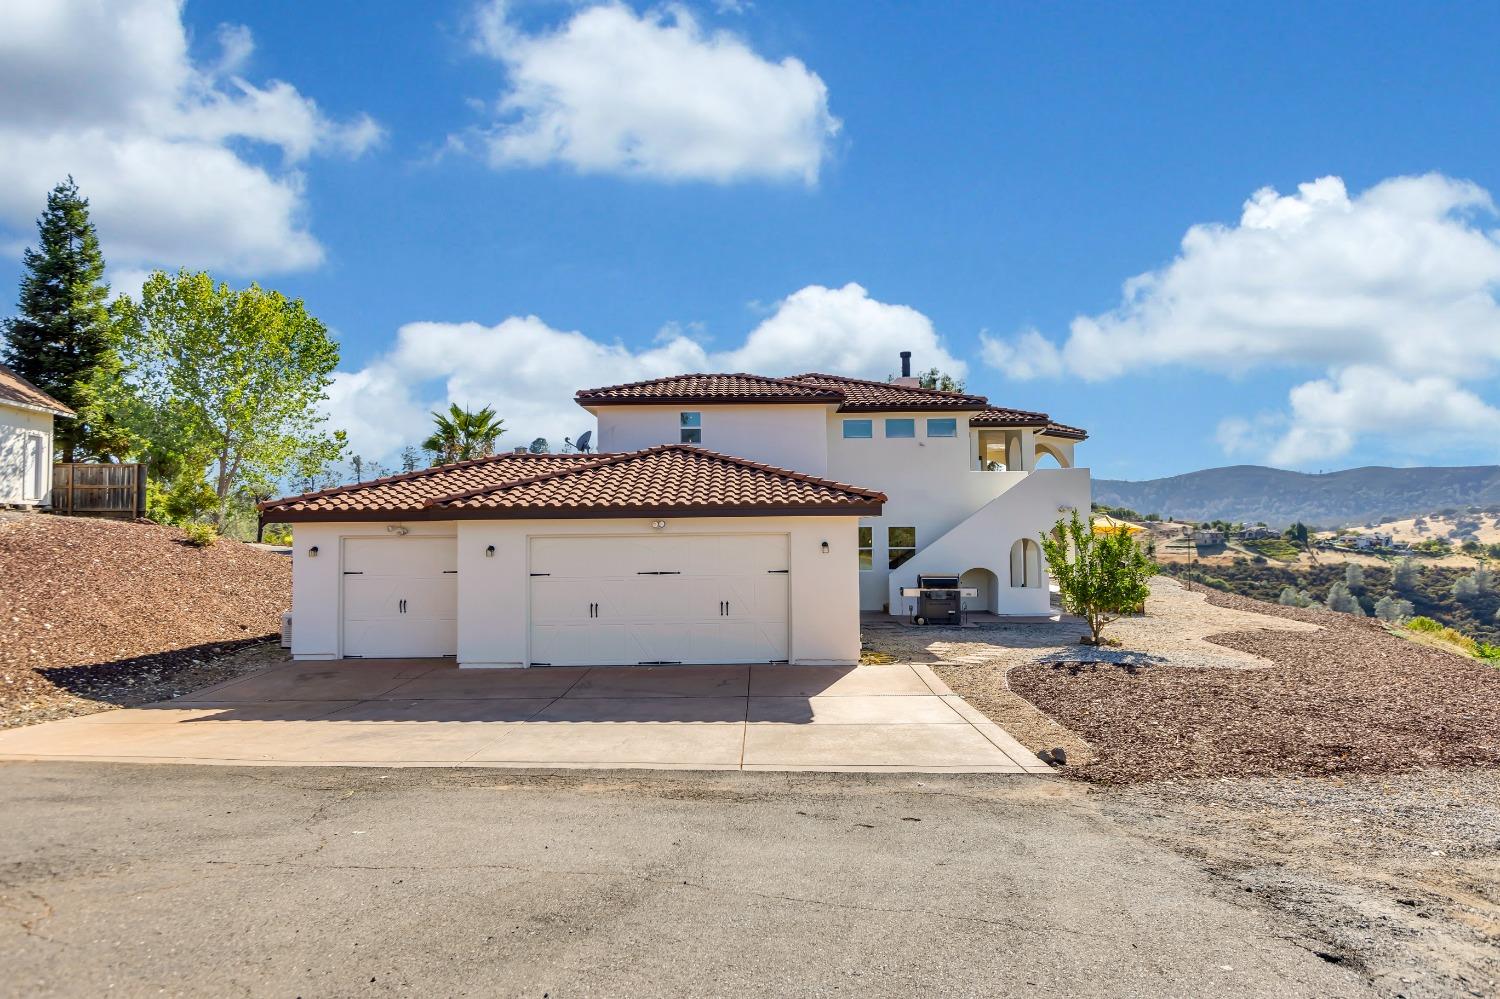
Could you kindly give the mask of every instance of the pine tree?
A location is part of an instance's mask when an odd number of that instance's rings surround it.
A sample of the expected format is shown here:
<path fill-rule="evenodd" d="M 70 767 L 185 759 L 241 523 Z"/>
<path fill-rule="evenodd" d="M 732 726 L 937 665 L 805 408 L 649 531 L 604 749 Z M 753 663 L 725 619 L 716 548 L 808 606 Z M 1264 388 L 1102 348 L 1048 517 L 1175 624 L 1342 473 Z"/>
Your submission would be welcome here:
<path fill-rule="evenodd" d="M 76 419 L 58 419 L 55 429 L 56 444 L 65 461 L 114 452 L 122 444 L 99 405 L 94 405 L 96 379 L 118 371 L 118 361 L 111 346 L 106 285 L 103 280 L 105 266 L 96 232 L 88 214 L 88 206 L 71 177 L 49 193 L 45 210 L 38 220 L 39 249 L 26 248 L 18 305 L 19 314 L 0 324 L 4 337 L 3 363 L 80 414 Z"/>

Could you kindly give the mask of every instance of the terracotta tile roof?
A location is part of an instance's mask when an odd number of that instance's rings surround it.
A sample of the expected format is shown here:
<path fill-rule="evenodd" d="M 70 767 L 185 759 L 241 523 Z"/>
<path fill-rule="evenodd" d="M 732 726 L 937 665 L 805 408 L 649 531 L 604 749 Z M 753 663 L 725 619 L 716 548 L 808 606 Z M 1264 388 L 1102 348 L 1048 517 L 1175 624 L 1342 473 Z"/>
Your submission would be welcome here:
<path fill-rule="evenodd" d="M 62 416 L 73 417 L 77 414 L 70 408 L 49 395 L 9 368 L 0 364 L 0 403 L 7 403 L 30 409 L 44 410 Z"/>
<path fill-rule="evenodd" d="M 836 390 L 842 393 L 844 400 L 840 407 L 841 412 L 957 410 L 981 410 L 989 404 L 983 396 L 898 385 L 892 383 L 858 379 L 819 373 L 808 373 L 790 377 L 789 381 Z"/>
<path fill-rule="evenodd" d="M 297 519 L 378 519 L 396 516 L 404 511 L 419 510 L 426 500 L 533 476 L 601 458 L 599 454 L 553 454 L 541 455 L 507 453 L 478 459 L 447 464 L 311 493 L 271 500 L 258 506 L 267 522 Z"/>
<path fill-rule="evenodd" d="M 1083 429 L 1053 422 L 1049 422 L 1042 433 L 1047 436 L 1061 437 L 1081 441 L 1087 439 L 1088 433 Z"/>
<path fill-rule="evenodd" d="M 970 419 L 970 427 L 1044 427 L 1050 423 L 1047 414 L 1008 408 L 990 407 Z"/>
<path fill-rule="evenodd" d="M 838 391 L 784 379 L 741 373 L 725 374 L 688 374 L 578 391 L 574 397 L 580 405 L 587 406 L 622 404 L 658 404 L 716 402 L 747 403 L 838 403 L 845 397 Z"/>
<path fill-rule="evenodd" d="M 514 519 L 643 516 L 663 514 L 679 516 L 878 515 L 886 497 L 881 493 L 730 456 L 689 445 L 671 444 L 609 456 L 512 482 L 427 501 L 430 512 L 445 517 L 509 518 Z"/>

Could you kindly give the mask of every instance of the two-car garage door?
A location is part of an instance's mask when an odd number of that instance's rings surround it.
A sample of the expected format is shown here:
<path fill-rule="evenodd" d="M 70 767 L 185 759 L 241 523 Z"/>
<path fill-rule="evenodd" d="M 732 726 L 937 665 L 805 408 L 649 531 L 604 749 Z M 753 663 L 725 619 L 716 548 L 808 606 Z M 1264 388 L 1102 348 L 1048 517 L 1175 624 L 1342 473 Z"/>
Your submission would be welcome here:
<path fill-rule="evenodd" d="M 733 535 L 594 537 L 538 537 L 530 540 L 530 658 L 534 665 L 676 663 L 735 663 L 785 661 L 788 657 L 788 548 L 786 535 Z"/>

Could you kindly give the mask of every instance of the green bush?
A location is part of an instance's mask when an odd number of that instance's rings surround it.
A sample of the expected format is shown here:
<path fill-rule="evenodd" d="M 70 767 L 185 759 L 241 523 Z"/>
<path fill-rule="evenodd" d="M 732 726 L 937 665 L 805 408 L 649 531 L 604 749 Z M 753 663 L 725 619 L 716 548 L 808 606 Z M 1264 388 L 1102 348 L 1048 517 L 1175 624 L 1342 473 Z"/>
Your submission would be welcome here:
<path fill-rule="evenodd" d="M 219 534 L 213 525 L 205 523 L 190 523 L 182 526 L 185 542 L 193 547 L 204 548 L 211 546 L 218 540 Z"/>
<path fill-rule="evenodd" d="M 1417 616 L 1408 621 L 1406 626 L 1410 631 L 1425 633 L 1438 633 L 1444 630 L 1444 626 L 1431 618 L 1423 616 Z"/>
<path fill-rule="evenodd" d="M 1411 631 L 1427 634 L 1441 641 L 1454 646 L 1470 656 L 1481 657 L 1481 644 L 1453 628 L 1444 626 L 1430 618 L 1416 617 L 1407 623 L 1406 627 Z"/>

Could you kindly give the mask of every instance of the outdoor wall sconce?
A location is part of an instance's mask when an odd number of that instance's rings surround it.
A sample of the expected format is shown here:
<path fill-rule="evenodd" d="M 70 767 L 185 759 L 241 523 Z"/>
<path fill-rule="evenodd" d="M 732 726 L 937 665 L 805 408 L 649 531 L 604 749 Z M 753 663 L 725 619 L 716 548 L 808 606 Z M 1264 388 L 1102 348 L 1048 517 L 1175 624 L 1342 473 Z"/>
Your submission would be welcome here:
<path fill-rule="evenodd" d="M 494 545 L 490 545 L 485 548 L 485 558 L 493 558 L 496 550 Z"/>
<path fill-rule="evenodd" d="M 826 540 L 821 543 L 821 553 L 827 555 L 830 551 L 830 545 Z"/>
<path fill-rule="evenodd" d="M 386 528 L 388 533 L 403 537 L 409 533 L 409 529 L 401 525 L 391 525 Z"/>
<path fill-rule="evenodd" d="M 318 546 L 311 546 L 308 551 L 308 557 L 317 557 L 319 550 Z"/>

